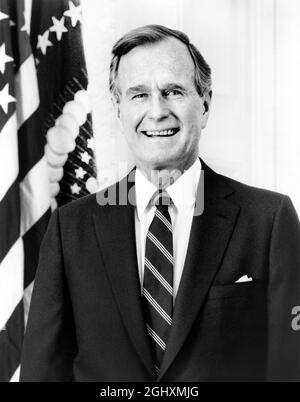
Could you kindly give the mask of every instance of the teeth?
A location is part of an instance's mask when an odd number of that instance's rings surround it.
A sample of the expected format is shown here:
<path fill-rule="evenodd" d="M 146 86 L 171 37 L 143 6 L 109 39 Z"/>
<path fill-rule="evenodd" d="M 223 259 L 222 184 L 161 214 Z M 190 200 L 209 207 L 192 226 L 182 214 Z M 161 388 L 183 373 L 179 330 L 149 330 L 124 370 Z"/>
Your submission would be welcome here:
<path fill-rule="evenodd" d="M 175 130 L 173 129 L 168 129 L 170 130 L 156 131 L 146 131 L 146 134 L 150 136 L 163 136 L 170 135 L 174 134 Z"/>

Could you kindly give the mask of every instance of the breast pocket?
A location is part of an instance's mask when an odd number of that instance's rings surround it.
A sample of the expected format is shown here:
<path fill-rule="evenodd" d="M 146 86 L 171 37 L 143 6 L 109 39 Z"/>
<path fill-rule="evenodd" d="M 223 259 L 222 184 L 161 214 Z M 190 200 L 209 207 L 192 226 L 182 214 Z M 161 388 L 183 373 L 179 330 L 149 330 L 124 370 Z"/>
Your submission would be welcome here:
<path fill-rule="evenodd" d="M 236 283 L 225 285 L 213 285 L 210 290 L 208 296 L 208 300 L 219 299 L 241 298 L 246 297 L 251 298 L 259 295 L 265 293 L 266 289 L 266 283 L 264 282 L 248 281 L 250 282 L 246 282 Z"/>
<path fill-rule="evenodd" d="M 235 355 L 245 355 L 245 366 L 251 359 L 252 353 L 257 357 L 261 351 L 263 353 L 267 331 L 267 288 L 266 283 L 252 281 L 250 282 L 235 283 L 227 285 L 215 285 L 211 287 L 205 304 L 203 308 L 201 327 L 206 329 L 209 333 L 214 345 L 220 349 L 220 354 L 224 357 L 225 361 L 231 360 L 231 357 L 227 355 L 229 349 Z M 249 350 L 249 354 L 245 352 Z"/>
<path fill-rule="evenodd" d="M 265 369 L 267 333 L 267 314 L 266 291 L 267 287 L 265 283 L 252 281 L 248 282 L 234 283 L 226 285 L 215 285 L 211 287 L 203 307 L 202 313 L 199 317 L 199 321 L 198 330 L 205 340 L 206 344 L 207 361 L 212 365 L 212 372 L 216 372 L 218 377 L 221 381 L 230 379 L 234 381 L 238 380 L 247 381 L 251 378 L 263 378 Z"/>

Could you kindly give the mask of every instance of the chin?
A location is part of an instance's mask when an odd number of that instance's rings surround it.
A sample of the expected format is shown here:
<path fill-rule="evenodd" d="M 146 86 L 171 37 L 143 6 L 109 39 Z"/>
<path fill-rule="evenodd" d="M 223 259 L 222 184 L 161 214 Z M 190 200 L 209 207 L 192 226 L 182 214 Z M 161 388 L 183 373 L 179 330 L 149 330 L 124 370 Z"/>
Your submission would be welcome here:
<path fill-rule="evenodd" d="M 154 170 L 172 169 L 176 169 L 178 165 L 178 163 L 176 163 L 178 160 L 178 158 L 174 159 L 170 159 L 169 154 L 167 159 L 165 155 L 160 158 L 157 157 L 153 158 L 149 158 L 149 156 L 147 160 L 145 160 L 145 165 L 147 165 L 149 169 Z"/>

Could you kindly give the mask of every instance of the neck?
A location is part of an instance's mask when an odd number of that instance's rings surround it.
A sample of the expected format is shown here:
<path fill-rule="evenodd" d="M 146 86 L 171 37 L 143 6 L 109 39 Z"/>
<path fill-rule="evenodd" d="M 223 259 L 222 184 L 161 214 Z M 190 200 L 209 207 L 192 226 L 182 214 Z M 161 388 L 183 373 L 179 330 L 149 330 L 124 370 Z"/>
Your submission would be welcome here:
<path fill-rule="evenodd" d="M 184 166 L 185 167 L 174 169 L 176 168 L 160 167 L 149 167 L 137 164 L 137 166 L 144 176 L 153 184 L 158 188 L 163 190 L 171 185 L 188 169 L 192 166 L 196 159 L 194 160 Z"/>

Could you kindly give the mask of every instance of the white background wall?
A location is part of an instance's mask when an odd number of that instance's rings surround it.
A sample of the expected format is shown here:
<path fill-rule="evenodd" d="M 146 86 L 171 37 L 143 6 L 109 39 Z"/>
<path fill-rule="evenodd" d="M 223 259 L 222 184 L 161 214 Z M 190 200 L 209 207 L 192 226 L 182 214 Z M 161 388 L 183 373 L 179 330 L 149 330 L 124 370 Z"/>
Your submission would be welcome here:
<path fill-rule="evenodd" d="M 182 30 L 189 35 L 190 39 L 200 50 L 213 69 L 213 98 L 209 123 L 202 135 L 199 154 L 217 171 L 249 184 L 285 193 L 291 196 L 300 214 L 300 22 L 300 0 L 81 0 L 83 11 L 83 36 L 90 82 L 89 90 L 93 105 L 93 114 L 96 143 L 96 154 L 101 187 L 114 179 L 103 172 L 109 168 L 116 174 L 119 164 L 128 161 L 132 164 L 133 160 L 118 126 L 108 90 L 108 76 L 111 47 L 128 30 L 145 24 L 156 23 Z"/>

